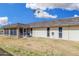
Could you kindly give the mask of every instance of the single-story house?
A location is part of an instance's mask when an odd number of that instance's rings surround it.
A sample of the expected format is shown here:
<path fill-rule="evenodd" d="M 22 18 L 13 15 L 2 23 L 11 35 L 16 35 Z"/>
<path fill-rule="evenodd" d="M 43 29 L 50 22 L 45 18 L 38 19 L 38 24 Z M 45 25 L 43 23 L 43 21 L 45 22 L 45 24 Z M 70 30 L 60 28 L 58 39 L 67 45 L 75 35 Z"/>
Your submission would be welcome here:
<path fill-rule="evenodd" d="M 49 38 L 56 39 L 71 40 L 79 40 L 79 17 L 76 17 L 74 18 L 61 19 L 57 20 L 47 21 L 38 22 L 27 24 L 22 24 L 18 23 L 16 24 L 12 24 L 4 26 L 3 33 L 3 35 L 7 35 L 11 36 L 14 35 L 12 36 L 22 37 L 26 37 L 24 36 L 29 37 L 40 37 Z"/>

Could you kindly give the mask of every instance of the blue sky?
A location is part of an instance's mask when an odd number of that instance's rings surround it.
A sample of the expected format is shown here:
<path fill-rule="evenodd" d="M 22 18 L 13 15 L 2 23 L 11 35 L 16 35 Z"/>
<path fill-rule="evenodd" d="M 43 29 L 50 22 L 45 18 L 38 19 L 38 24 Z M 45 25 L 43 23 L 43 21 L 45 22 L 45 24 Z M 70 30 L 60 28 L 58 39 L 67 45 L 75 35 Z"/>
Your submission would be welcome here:
<path fill-rule="evenodd" d="M 0 17 L 6 17 L 4 16 L 8 17 L 8 22 L 12 24 L 15 23 L 29 23 L 43 21 L 48 20 L 52 20 L 56 19 L 63 18 L 73 17 L 75 15 L 79 15 L 79 10 L 69 10 L 58 8 L 51 9 L 47 9 L 44 11 L 52 15 L 56 15 L 59 17 L 55 18 L 44 18 L 40 17 L 42 18 L 35 17 L 34 12 L 32 9 L 28 8 L 26 8 L 26 3 L 18 3 L 16 4 L 12 3 L 14 4 L 10 3 L 3 3 L 1 4 L 0 2 Z"/>

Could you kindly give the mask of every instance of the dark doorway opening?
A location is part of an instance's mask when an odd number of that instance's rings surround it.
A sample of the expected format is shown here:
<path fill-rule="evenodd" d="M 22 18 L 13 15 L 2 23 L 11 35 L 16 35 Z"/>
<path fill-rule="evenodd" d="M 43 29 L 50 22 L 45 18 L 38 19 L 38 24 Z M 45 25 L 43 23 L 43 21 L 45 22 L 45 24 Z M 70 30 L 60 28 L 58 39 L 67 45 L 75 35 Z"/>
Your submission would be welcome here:
<path fill-rule="evenodd" d="M 27 28 L 27 36 L 30 37 L 31 37 L 31 29 L 29 28 Z"/>
<path fill-rule="evenodd" d="M 59 27 L 59 38 L 62 38 L 62 27 Z"/>
<path fill-rule="evenodd" d="M 22 35 L 23 35 L 23 28 L 20 28 L 19 30 L 19 34 Z"/>
<path fill-rule="evenodd" d="M 47 37 L 51 36 L 50 35 L 50 28 L 48 26 L 47 31 Z"/>

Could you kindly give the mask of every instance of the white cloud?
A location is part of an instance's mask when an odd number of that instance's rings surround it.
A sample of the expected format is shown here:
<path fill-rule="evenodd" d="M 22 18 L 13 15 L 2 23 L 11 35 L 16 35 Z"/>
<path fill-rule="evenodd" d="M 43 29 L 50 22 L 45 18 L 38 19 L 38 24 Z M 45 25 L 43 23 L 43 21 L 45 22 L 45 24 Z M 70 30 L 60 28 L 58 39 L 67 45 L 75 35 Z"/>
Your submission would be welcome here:
<path fill-rule="evenodd" d="M 0 17 L 0 25 L 4 25 L 8 24 L 8 17 Z"/>
<path fill-rule="evenodd" d="M 79 3 L 27 3 L 26 6 L 26 8 L 36 9 L 40 8 L 39 9 L 45 10 L 47 7 L 49 9 L 54 8 L 58 8 L 71 9 L 79 9 Z"/>
<path fill-rule="evenodd" d="M 76 15 L 75 13 L 74 17 L 79 17 L 79 15 Z"/>
<path fill-rule="evenodd" d="M 44 3 L 44 5 L 40 3 L 27 3 L 26 6 L 26 8 L 30 8 L 36 10 L 34 14 L 36 17 L 43 18 L 57 18 L 57 15 L 51 15 L 48 13 L 44 11 L 45 9 L 46 11 L 47 7 L 51 8 L 53 7 L 49 6 L 49 4 Z"/>
<path fill-rule="evenodd" d="M 48 13 L 42 10 L 37 10 L 34 14 L 35 16 L 41 18 L 41 17 L 44 18 L 57 18 L 57 15 L 51 15 Z"/>
<path fill-rule="evenodd" d="M 51 18 L 56 18 L 58 16 L 54 15 L 51 15 L 43 10 L 49 9 L 60 8 L 70 10 L 79 10 L 79 3 L 27 3 L 26 6 L 26 8 L 28 8 L 36 10 L 34 14 L 36 17 L 41 17 L 48 18 L 46 17 Z M 37 12 L 38 10 L 42 11 L 38 13 Z M 74 15 L 75 18 L 77 15 Z"/>

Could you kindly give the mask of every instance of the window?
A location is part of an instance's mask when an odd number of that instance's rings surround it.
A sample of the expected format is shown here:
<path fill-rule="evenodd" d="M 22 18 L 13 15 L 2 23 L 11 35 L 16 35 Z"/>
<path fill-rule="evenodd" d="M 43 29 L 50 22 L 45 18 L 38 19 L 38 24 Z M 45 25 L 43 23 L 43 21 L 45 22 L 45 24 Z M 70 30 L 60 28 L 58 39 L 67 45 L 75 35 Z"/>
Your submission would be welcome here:
<path fill-rule="evenodd" d="M 13 30 L 13 35 L 16 35 L 16 30 Z"/>
<path fill-rule="evenodd" d="M 50 28 L 48 26 L 47 31 L 47 35 L 49 38 L 50 34 Z"/>
<path fill-rule="evenodd" d="M 59 27 L 59 32 L 62 32 L 62 27 Z"/>
<path fill-rule="evenodd" d="M 52 32 L 52 35 L 54 35 L 54 32 Z"/>
<path fill-rule="evenodd" d="M 16 35 L 16 31 L 17 30 L 14 29 L 10 30 L 10 35 Z"/>
<path fill-rule="evenodd" d="M 9 30 L 7 29 L 4 30 L 5 35 L 8 35 L 9 34 Z"/>
<path fill-rule="evenodd" d="M 59 38 L 62 38 L 62 27 L 59 27 Z"/>

